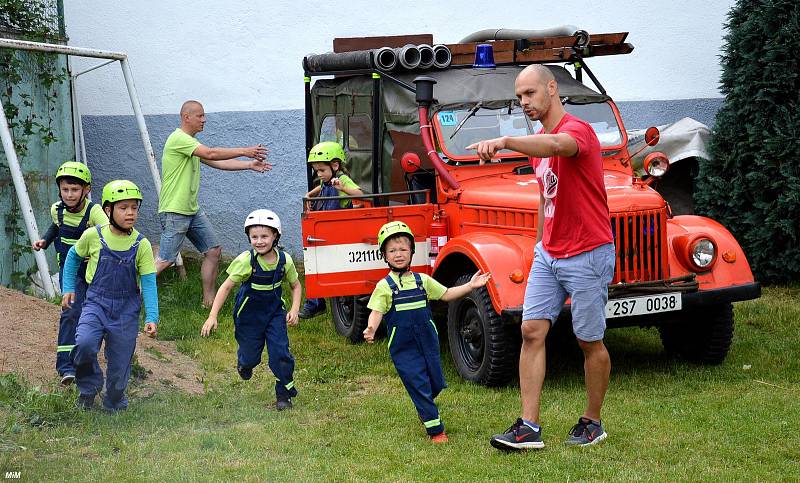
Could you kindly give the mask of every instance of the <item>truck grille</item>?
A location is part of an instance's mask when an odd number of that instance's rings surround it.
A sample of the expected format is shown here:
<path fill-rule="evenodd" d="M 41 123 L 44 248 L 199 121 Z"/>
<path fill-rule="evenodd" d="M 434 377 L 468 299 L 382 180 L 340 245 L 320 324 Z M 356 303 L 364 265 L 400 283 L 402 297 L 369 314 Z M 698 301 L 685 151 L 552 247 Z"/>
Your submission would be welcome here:
<path fill-rule="evenodd" d="M 611 213 L 611 226 L 616 248 L 616 264 L 613 283 L 622 282 L 635 282 L 661 280 L 667 278 L 666 233 L 666 209 L 659 209 L 628 213 Z"/>

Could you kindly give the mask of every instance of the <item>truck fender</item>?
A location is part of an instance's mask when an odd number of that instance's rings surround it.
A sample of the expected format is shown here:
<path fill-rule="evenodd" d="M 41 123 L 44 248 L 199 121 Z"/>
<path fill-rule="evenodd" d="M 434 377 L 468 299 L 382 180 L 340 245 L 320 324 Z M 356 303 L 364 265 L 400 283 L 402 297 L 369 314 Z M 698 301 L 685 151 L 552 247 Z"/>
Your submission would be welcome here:
<path fill-rule="evenodd" d="M 494 308 L 500 314 L 504 308 L 522 306 L 528 276 L 533 258 L 533 253 L 536 240 L 532 237 L 521 235 L 506 235 L 488 232 L 471 232 L 452 238 L 440 251 L 433 272 L 433 277 L 447 286 L 452 286 L 459 276 L 477 271 L 491 272 L 492 276 L 487 286 Z"/>
<path fill-rule="evenodd" d="M 685 257 L 675 251 L 687 240 L 699 234 L 706 235 L 713 240 L 717 247 L 716 260 L 711 270 L 697 273 L 697 279 L 700 284 L 700 289 L 705 290 L 752 283 L 754 279 L 751 269 L 743 250 L 735 238 L 723 225 L 712 219 L 695 215 L 680 215 L 667 220 L 667 239 L 669 250 L 671 277 L 679 276 L 697 271 L 688 264 Z M 727 252 L 727 259 L 735 258 L 735 261 L 725 261 L 722 255 Z"/>

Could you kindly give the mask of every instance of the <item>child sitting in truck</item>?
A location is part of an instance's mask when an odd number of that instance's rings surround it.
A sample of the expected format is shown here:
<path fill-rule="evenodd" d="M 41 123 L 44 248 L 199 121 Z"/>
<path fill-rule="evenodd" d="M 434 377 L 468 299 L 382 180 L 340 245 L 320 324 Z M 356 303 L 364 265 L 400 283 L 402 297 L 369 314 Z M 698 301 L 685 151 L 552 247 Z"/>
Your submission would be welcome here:
<path fill-rule="evenodd" d="M 317 197 L 336 197 L 360 195 L 364 193 L 360 188 L 349 176 L 344 164 L 346 158 L 344 150 L 338 142 L 320 142 L 311 149 L 307 161 L 320 179 L 320 184 L 306 194 L 306 198 Z M 340 199 L 319 200 L 311 202 L 309 208 L 316 211 L 323 210 L 334 210 L 352 208 L 352 200 L 344 198 Z M 299 314 L 299 318 L 306 319 L 312 318 L 326 311 L 325 299 L 320 298 L 308 298 Z"/>
<path fill-rule="evenodd" d="M 298 394 L 293 379 L 295 361 L 289 350 L 287 325 L 295 326 L 298 322 L 298 312 L 301 296 L 301 285 L 292 259 L 288 253 L 278 249 L 277 244 L 282 232 L 280 219 L 272 210 L 260 209 L 249 214 L 244 223 L 244 229 L 252 248 L 236 257 L 227 269 L 228 277 L 218 290 L 208 317 L 201 330 L 201 336 L 207 336 L 218 327 L 217 316 L 228 295 L 236 283 L 241 283 L 234 305 L 234 334 L 238 345 L 237 370 L 243 381 L 252 378 L 252 371 L 261 361 L 262 353 L 266 343 L 268 355 L 268 364 L 275 377 L 276 407 L 279 411 L 293 407 L 291 399 Z M 292 304 L 290 310 L 286 312 L 282 298 L 282 282 L 285 278 L 292 290 Z"/>
<path fill-rule="evenodd" d="M 464 296 L 472 290 L 484 286 L 491 277 L 490 273 L 475 273 L 469 282 L 459 286 L 446 288 L 430 276 L 410 271 L 415 248 L 414 236 L 408 225 L 399 220 L 383 224 L 378 233 L 378 245 L 391 270 L 388 275 L 377 283 L 368 303 L 368 308 L 372 310 L 368 319 L 368 325 L 363 334 L 366 341 L 372 343 L 381 320 L 385 316 L 389 335 L 388 346 L 391 357 L 399 376 L 411 398 L 431 440 L 435 443 L 446 443 L 448 439 L 434 399 L 446 386 L 441 366 L 438 333 L 433 320 L 428 300 L 451 301 Z"/>

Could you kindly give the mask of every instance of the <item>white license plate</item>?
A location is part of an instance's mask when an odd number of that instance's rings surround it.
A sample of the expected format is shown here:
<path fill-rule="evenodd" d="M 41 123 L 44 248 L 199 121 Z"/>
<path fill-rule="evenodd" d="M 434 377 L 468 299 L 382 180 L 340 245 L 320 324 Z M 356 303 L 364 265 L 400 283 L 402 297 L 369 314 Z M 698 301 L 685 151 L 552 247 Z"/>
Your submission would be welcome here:
<path fill-rule="evenodd" d="M 620 317 L 641 315 L 664 312 L 680 310 L 682 298 L 680 293 L 664 293 L 655 295 L 615 299 L 608 301 L 605 308 L 606 312 L 606 318 Z"/>

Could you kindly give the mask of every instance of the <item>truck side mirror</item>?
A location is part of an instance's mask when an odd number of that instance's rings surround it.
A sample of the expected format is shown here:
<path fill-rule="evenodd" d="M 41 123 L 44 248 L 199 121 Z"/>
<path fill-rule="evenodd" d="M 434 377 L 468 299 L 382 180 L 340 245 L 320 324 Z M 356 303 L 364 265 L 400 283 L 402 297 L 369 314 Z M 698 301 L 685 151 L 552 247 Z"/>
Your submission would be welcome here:
<path fill-rule="evenodd" d="M 645 133 L 645 137 L 644 138 L 647 145 L 652 147 L 658 143 L 660 139 L 660 132 L 658 128 L 653 126 L 648 128 Z"/>

